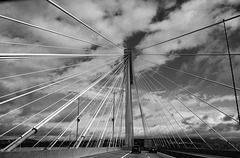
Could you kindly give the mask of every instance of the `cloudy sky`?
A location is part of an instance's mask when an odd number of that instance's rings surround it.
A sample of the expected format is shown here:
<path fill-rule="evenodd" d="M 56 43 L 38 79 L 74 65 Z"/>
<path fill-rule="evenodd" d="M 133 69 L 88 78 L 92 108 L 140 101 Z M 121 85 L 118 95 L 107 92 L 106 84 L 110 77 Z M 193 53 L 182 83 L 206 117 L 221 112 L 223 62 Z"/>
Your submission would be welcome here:
<path fill-rule="evenodd" d="M 180 35 L 240 14 L 240 0 L 123 0 L 70 0 L 55 0 L 55 2 L 118 45 L 116 46 L 102 38 L 44 0 L 30 0 L 24 1 L 0 2 L 0 14 L 72 36 L 76 38 L 95 43 L 105 47 L 101 47 L 26 26 L 4 19 L 0 18 L 0 53 L 37 53 L 50 54 L 54 53 L 63 54 L 109 54 L 105 57 L 52 58 L 39 58 L 19 60 L 0 60 L 0 96 L 15 92 L 21 91 L 10 96 L 0 98 L 1 103 L 0 114 L 0 134 L 4 133 L 27 119 L 30 119 L 6 135 L 11 136 L 18 136 L 22 134 L 69 100 L 75 95 L 64 97 L 74 90 L 80 92 L 95 81 L 98 77 L 107 73 L 116 66 L 123 55 L 123 51 L 119 48 L 131 48 L 139 52 L 134 61 L 134 66 L 141 103 L 146 121 L 151 133 L 158 133 L 160 128 L 161 133 L 183 133 L 179 125 L 191 136 L 196 136 L 191 127 L 195 128 L 202 135 L 208 137 L 217 137 L 201 120 L 203 120 L 227 138 L 239 137 L 239 127 L 235 121 L 210 106 L 213 106 L 237 120 L 236 104 L 233 90 L 180 72 L 180 71 L 206 78 L 232 86 L 232 82 L 228 56 L 222 55 L 198 55 L 202 54 L 226 54 L 227 50 L 223 24 L 218 25 L 166 43 L 142 50 L 142 48 L 161 42 Z M 240 20 L 237 18 L 226 22 L 231 54 L 239 53 L 240 48 L 238 43 L 240 39 Z M 77 100 L 38 131 L 38 136 L 44 135 L 77 106 Z M 136 93 L 133 89 L 133 106 L 135 134 L 139 136 L 143 135 L 143 131 Z M 80 130 L 86 125 L 106 93 L 101 92 L 95 99 L 96 104 L 86 110 L 82 116 Z M 66 81 L 52 85 L 41 90 L 3 104 L 4 101 L 45 85 L 57 82 L 58 79 L 75 74 L 79 75 Z M 232 56 L 236 87 L 240 87 L 240 64 L 239 55 Z M 95 87 L 85 94 L 82 99 L 81 110 L 99 93 L 99 88 Z M 68 126 L 76 114 L 76 110 L 51 133 L 52 137 L 57 135 Z M 106 103 L 106 110 L 102 110 L 102 120 L 107 120 L 111 110 L 113 94 Z M 60 49 L 41 47 L 13 45 L 4 44 L 3 42 L 64 47 Z M 15 110 L 7 115 L 5 114 L 13 110 L 46 95 L 50 95 L 23 108 Z M 59 68 L 51 71 L 46 71 L 22 76 L 6 77 L 25 73 L 45 70 Z M 51 107 L 32 118 L 32 116 L 43 110 L 63 97 L 63 99 Z M 23 91 L 22 90 L 42 83 L 46 83 L 36 87 Z M 197 117 L 190 111 L 183 106 L 185 105 L 196 113 Z M 179 54 L 190 54 L 194 56 L 176 56 Z M 207 104 L 194 97 L 196 96 L 204 100 Z M 100 120 L 102 130 L 105 122 Z M 68 131 L 75 130 L 75 127 L 71 126 Z M 90 133 L 94 131 L 94 127 L 89 129 Z M 121 107 L 118 114 L 120 119 Z M 97 86 L 102 87 L 104 82 Z M 107 83 L 109 87 L 113 83 Z M 184 105 L 177 100 L 183 101 Z M 121 85 L 119 80 L 117 86 Z M 179 114 L 184 115 L 183 119 Z M 73 82 L 77 83 L 69 86 Z M 97 120 L 93 123 L 97 125 Z M 98 120 L 101 118 L 99 113 Z M 58 90 L 65 86 L 66 88 Z"/>

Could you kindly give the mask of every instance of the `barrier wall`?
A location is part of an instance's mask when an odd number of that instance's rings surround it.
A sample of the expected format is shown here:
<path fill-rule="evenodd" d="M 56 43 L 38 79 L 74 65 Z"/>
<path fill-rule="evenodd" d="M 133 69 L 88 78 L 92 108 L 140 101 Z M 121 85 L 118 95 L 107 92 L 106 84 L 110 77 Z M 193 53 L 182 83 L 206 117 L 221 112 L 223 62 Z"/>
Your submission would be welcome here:
<path fill-rule="evenodd" d="M 180 158 L 202 158 L 211 157 L 210 155 L 217 157 L 218 156 L 236 158 L 240 158 L 240 152 L 234 151 L 216 150 L 197 149 L 177 149 L 171 150 L 163 149 L 159 149 L 158 151 L 166 154 Z M 207 156 L 204 156 L 205 155 Z"/>
<path fill-rule="evenodd" d="M 119 150 L 121 149 L 119 148 L 107 148 L 103 147 L 105 148 L 88 148 L 70 149 L 58 149 L 48 150 L 30 151 L 22 151 L 4 152 L 0 152 L 0 158 L 77 158 L 85 156 L 93 155 L 103 153 Z"/>

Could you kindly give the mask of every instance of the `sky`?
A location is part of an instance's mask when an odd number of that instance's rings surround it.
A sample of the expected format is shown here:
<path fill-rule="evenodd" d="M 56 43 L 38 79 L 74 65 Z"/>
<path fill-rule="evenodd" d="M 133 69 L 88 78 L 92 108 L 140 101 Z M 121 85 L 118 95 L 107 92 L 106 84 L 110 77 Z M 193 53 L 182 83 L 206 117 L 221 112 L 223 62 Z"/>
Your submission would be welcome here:
<path fill-rule="evenodd" d="M 57 53 L 62 54 L 66 53 L 73 54 L 114 54 L 118 56 L 96 57 L 62 58 L 56 59 L 48 58 L 20 60 L 0 60 L 0 78 L 30 72 L 67 66 L 69 67 L 51 71 L 22 76 L 0 79 L 0 96 L 45 82 L 54 83 L 59 78 L 69 75 L 87 72 L 87 74 L 81 74 L 63 83 L 55 84 L 47 88 L 1 105 L 0 116 L 12 110 L 49 94 L 49 96 L 21 109 L 16 110 L 10 114 L 0 117 L 0 134 L 5 132 L 27 119 L 31 119 L 5 135 L 9 138 L 11 136 L 15 137 L 22 134 L 46 117 L 60 106 L 68 101 L 73 95 L 65 98 L 32 119 L 31 117 L 73 91 L 81 92 L 101 75 L 108 73 L 118 64 L 117 60 L 123 56 L 123 50 L 118 48 L 130 48 L 139 53 L 133 61 L 140 100 L 146 120 L 149 127 L 148 134 L 156 134 L 160 132 L 166 134 L 178 132 L 183 135 L 180 125 L 191 137 L 197 137 L 191 127 L 195 128 L 203 137 L 217 137 L 212 131 L 201 119 L 226 137 L 232 139 L 239 137 L 239 127 L 236 122 L 193 96 L 197 96 L 237 120 L 236 104 L 233 89 L 228 88 L 199 79 L 179 72 L 182 71 L 233 86 L 228 57 L 224 56 L 202 56 L 198 54 L 226 54 L 227 50 L 223 24 L 218 25 L 172 41 L 146 49 L 140 50 L 143 48 L 220 21 L 240 14 L 240 0 L 126 0 L 122 1 L 118 0 L 53 0 L 58 4 L 115 43 L 117 47 L 91 31 L 44 0 L 29 0 L 27 1 L 1 1 L 0 6 L 0 14 L 72 36 L 84 40 L 93 42 L 107 47 L 100 47 L 43 31 L 12 22 L 1 18 L 0 23 L 0 42 L 7 42 L 77 48 L 79 49 L 55 49 L 39 47 L 0 44 L 0 53 L 41 53 L 46 54 Z M 231 54 L 239 53 L 240 27 L 240 20 L 237 18 L 226 22 L 226 26 Z M 40 129 L 35 138 L 39 138 L 46 133 L 71 111 L 76 108 L 77 100 Z M 134 133 L 138 136 L 143 136 L 143 129 L 138 104 L 138 97 L 135 90 L 133 90 Z M 236 87 L 240 87 L 240 62 L 238 55 L 232 56 L 234 75 L 236 83 Z M 53 138 L 66 128 L 76 114 L 76 110 L 51 133 L 49 139 Z M 81 100 L 81 109 L 88 105 L 88 102 L 98 94 L 98 87 L 87 92 Z M 96 106 L 87 108 L 88 112 L 82 113 L 80 132 L 92 116 Z M 112 106 L 111 100 L 106 103 L 106 111 L 102 110 L 103 120 L 107 120 Z M 73 82 L 77 83 L 53 94 L 54 91 Z M 99 104 L 105 93 L 101 92 L 95 101 Z M 0 102 L 23 93 L 18 93 L 8 97 L 0 97 Z M 178 100 L 179 99 L 197 115 L 197 117 L 183 106 Z M 194 54 L 194 56 L 177 56 L 177 54 Z M 102 121 L 98 132 L 104 128 L 104 121 Z M 75 127 L 71 126 L 68 131 L 74 131 Z M 94 121 L 93 128 L 98 124 Z M 183 115 L 185 119 L 180 116 L 178 112 Z M 91 127 L 90 133 L 95 130 Z M 97 120 L 101 120 L 99 115 Z M 117 94 L 117 98 L 121 95 Z"/>

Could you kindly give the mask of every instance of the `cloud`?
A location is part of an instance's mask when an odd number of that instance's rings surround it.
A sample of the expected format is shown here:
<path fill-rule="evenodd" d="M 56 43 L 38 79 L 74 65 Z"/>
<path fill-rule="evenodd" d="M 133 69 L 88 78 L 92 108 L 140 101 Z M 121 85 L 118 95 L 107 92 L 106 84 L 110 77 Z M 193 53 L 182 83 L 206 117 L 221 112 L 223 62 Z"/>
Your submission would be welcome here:
<path fill-rule="evenodd" d="M 97 24 L 97 29 L 98 27 L 100 31 L 101 29 L 105 34 L 110 36 L 114 38 L 114 41 L 119 41 L 119 39 L 124 39 L 124 38 L 129 36 L 138 31 L 141 31 L 147 29 L 149 24 L 151 21 L 152 17 L 156 14 L 157 8 L 157 3 L 154 1 L 147 1 L 149 2 L 143 1 L 131 0 L 129 0 L 125 1 L 114 1 L 119 3 L 115 4 L 116 9 L 114 11 L 113 8 L 107 10 L 109 17 L 113 16 L 113 19 L 109 18 L 107 18 L 101 23 Z M 109 1 L 105 0 L 106 1 L 101 2 L 101 6 L 106 5 L 104 8 L 106 9 L 109 4 Z M 114 17 L 114 14 L 116 15 L 116 11 L 122 13 L 118 16 Z M 104 29 L 108 27 L 108 30 Z"/>
<path fill-rule="evenodd" d="M 196 73 L 200 76 L 210 78 L 210 79 L 229 84 L 229 85 L 233 83 L 232 82 L 230 70 L 229 59 L 225 56 L 198 56 L 193 60 L 187 63 L 184 63 L 187 65 L 181 67 L 181 70 L 186 71 L 193 74 L 197 74 Z M 203 46 L 198 52 L 200 54 L 204 53 L 209 54 L 219 53 L 220 54 L 226 54 L 227 52 L 226 43 L 225 38 L 220 29 L 217 29 L 211 36 L 210 34 L 210 38 L 207 40 L 209 44 Z M 236 54 L 239 50 L 239 46 L 234 44 L 239 40 L 239 36 L 230 35 L 233 34 L 237 34 L 238 31 L 231 31 L 233 32 L 229 34 L 230 43 L 231 47 L 230 48 L 232 54 Z M 232 59 L 235 66 L 233 68 L 235 79 L 238 80 L 240 76 L 237 72 L 239 71 L 239 67 L 236 65 L 239 65 L 239 57 L 237 56 L 233 56 Z M 191 83 L 191 85 L 195 85 L 197 89 L 201 88 L 202 87 L 209 87 L 214 85 L 209 83 L 205 81 L 204 83 L 200 84 L 199 85 L 199 80 L 194 80 L 193 78 L 187 83 Z M 239 83 L 237 83 L 237 88 L 239 85 Z M 191 68 L 189 65 L 191 65 L 192 64 Z"/>
<path fill-rule="evenodd" d="M 223 118 L 222 116 L 222 121 L 227 122 L 228 121 L 232 121 L 232 118 L 228 116 L 224 116 Z M 232 117 L 233 117 L 233 116 L 232 115 Z"/>
<path fill-rule="evenodd" d="M 223 96 L 217 96 L 213 97 L 207 101 L 209 102 L 207 103 L 212 103 L 210 104 L 214 103 L 219 102 L 231 101 L 235 101 L 235 96 L 233 95 L 227 95 Z"/>
<path fill-rule="evenodd" d="M 3 138 L 18 137 L 23 134 L 27 131 L 32 128 L 30 125 L 24 124 L 19 126 L 13 130 L 12 130 L 6 134 L 1 138 Z M 10 118 L 12 119 L 7 119 L 9 120 L 4 123 L 1 123 L 0 126 L 0 133 L 2 134 L 8 130 L 11 129 L 17 125 L 19 124 L 14 123 L 14 118 Z M 50 127 L 42 127 L 36 134 L 31 137 L 38 137 L 43 136 L 49 131 L 53 128 Z M 56 136 L 60 133 L 61 133 L 63 129 L 60 127 L 58 127 L 54 129 L 48 136 Z"/>
<path fill-rule="evenodd" d="M 145 119 L 152 118 L 154 116 L 151 114 L 147 116 L 145 115 L 147 114 L 143 114 L 143 116 Z M 134 120 L 137 120 L 142 119 L 141 115 L 136 115 L 138 116 L 134 116 Z"/>
<path fill-rule="evenodd" d="M 155 1 L 146 2 L 144 1 L 134 1 L 130 0 L 122 2 L 116 0 L 110 2 L 106 0 L 100 2 L 92 0 L 90 1 L 59 1 L 58 3 L 94 28 L 95 28 L 108 37 L 112 37 L 114 42 L 118 43 L 122 43 L 126 37 L 137 31 L 146 29 L 151 20 L 152 17 L 156 14 L 157 6 Z M 29 1 L 28 2 L 14 3 L 4 3 L 1 7 L 1 14 L 29 22 L 43 27 L 61 32 L 86 40 L 93 41 L 105 45 L 110 45 L 105 40 L 88 30 L 60 11 L 44 1 L 38 1 L 37 3 Z M 5 81 L 0 81 L 7 87 L 13 90 L 19 89 L 48 80 L 50 75 L 53 79 L 59 76 L 57 75 L 71 74 L 77 71 L 87 70 L 96 65 L 104 63 L 109 59 L 107 58 L 96 61 L 100 58 L 89 58 L 85 60 L 85 58 L 77 60 L 73 59 L 65 60 L 61 59 L 52 61 L 51 59 L 20 62 L 9 62 L 11 65 L 11 74 L 17 74 L 23 72 L 37 71 L 38 70 L 57 67 L 64 65 L 75 64 L 83 62 L 82 66 L 51 72 L 45 75 L 48 76 L 38 76 L 30 78 L 21 78 Z M 91 47 L 91 45 L 83 43 L 70 39 L 35 29 L 30 28 L 25 26 L 7 21 L 1 19 L 4 30 L 1 30 L 1 39 L 12 42 L 54 45 L 58 46 L 77 47 L 83 47 L 81 48 Z M 43 48 L 22 47 L 16 46 L 11 47 L 5 47 L 7 52 L 21 52 L 23 49 L 25 53 L 55 53 L 66 53 L 66 50 L 55 50 Z M 109 69 L 94 71 L 92 76 L 91 74 L 88 79 L 95 77 L 96 74 L 109 72 L 110 66 Z M 10 67 L 7 67 L 0 73 L 4 76 L 8 76 L 10 71 Z M 89 53 L 107 53 L 106 50 L 97 49 Z M 118 50 L 116 48 L 110 48 L 109 52 Z M 80 53 L 75 51 L 67 52 L 70 53 Z M 136 24 L 135 27 L 132 23 Z"/>
<path fill-rule="evenodd" d="M 163 8 L 168 9 L 169 9 L 173 7 L 177 4 L 177 0 L 168 0 L 170 1 L 165 1 L 165 7 Z"/>
<path fill-rule="evenodd" d="M 236 3 L 231 1 L 227 1 L 215 0 L 210 2 L 206 0 L 194 0 L 183 3 L 180 8 L 173 11 L 169 13 L 168 18 L 158 22 L 153 23 L 149 25 L 149 33 L 141 42 L 137 48 L 140 48 L 164 41 L 180 35 L 200 28 L 214 23 L 222 20 L 222 19 L 237 15 L 237 11 L 233 7 L 229 7 L 229 5 L 236 5 Z M 147 54 L 151 53 L 156 54 L 166 54 L 177 50 L 190 49 L 201 46 L 207 44 L 206 42 L 209 38 L 209 35 L 213 32 L 216 27 L 213 27 L 197 33 L 169 42 L 147 49 L 143 50 L 142 54 Z M 168 61 L 176 58 L 172 58 L 159 56 L 154 55 L 154 56 L 147 55 L 141 57 L 160 64 L 164 64 Z M 239 27 L 239 24 L 236 22 L 226 24 L 233 30 Z M 223 10 L 217 6 L 222 5 Z M 154 67 L 154 65 L 148 65 L 148 67 Z"/>
<path fill-rule="evenodd" d="M 209 116 L 208 115 L 204 115 L 202 119 L 205 120 L 209 118 Z"/>
<path fill-rule="evenodd" d="M 188 122 L 193 118 L 195 117 L 193 116 L 190 117 L 188 117 L 182 120 L 181 123 L 185 124 L 186 125 L 193 125 L 193 123 Z"/>
<path fill-rule="evenodd" d="M 127 0 L 123 1 L 115 0 L 90 0 L 86 1 L 74 0 L 70 1 L 60 0 L 56 2 L 65 8 L 116 43 L 120 46 L 125 45 L 127 40 L 141 32 L 144 37 L 139 44 L 138 49 L 179 35 L 222 20 L 223 18 L 227 18 L 238 14 L 235 6 L 240 4 L 238 0 L 214 0 L 210 2 L 206 0 L 195 0 L 179 2 L 175 0 L 167 1 L 164 6 L 160 6 L 164 1 Z M 41 31 L 0 19 L 0 40 L 3 41 L 71 47 L 92 48 L 92 51 L 76 50 L 68 51 L 64 49 L 55 50 L 47 48 L 42 48 L 1 45 L 1 52 L 28 53 L 83 53 L 106 54 L 117 53 L 123 56 L 123 52 L 116 48 L 99 36 L 85 28 L 56 8 L 52 6 L 45 1 L 37 1 L 29 2 L 12 3 L 3 3 L 0 7 L 0 14 L 9 16 L 80 38 L 86 40 L 95 42 L 110 47 L 109 49 L 104 49 L 93 45 L 80 42 Z M 0 77 L 6 76 L 75 64 L 80 65 L 71 67 L 34 75 L 14 78 L 6 80 L 0 80 L 0 94 L 4 94 L 8 93 L 47 81 L 52 81 L 57 78 L 76 73 L 88 72 L 61 84 L 58 84 L 40 92 L 18 100 L 5 105 L 1 109 L 0 113 L 5 113 L 9 110 L 49 93 L 75 81 L 79 80 L 78 84 L 70 86 L 52 97 L 16 112 L 13 116 L 15 116 L 19 122 L 48 106 L 51 101 L 57 100 L 62 97 L 70 91 L 81 91 L 94 81 L 100 75 L 105 74 L 110 71 L 117 62 L 103 66 L 113 58 L 111 57 L 83 57 L 85 58 L 67 59 L 46 59 L 15 61 L 8 61 L 0 62 Z M 205 76 L 209 76 L 219 81 L 224 81 L 229 80 L 229 75 L 228 60 L 224 57 L 207 57 L 193 58 L 179 62 L 182 59 L 170 56 L 149 56 L 148 53 L 167 54 L 176 52 L 181 53 L 186 51 L 195 49 L 195 53 L 226 53 L 224 37 L 222 33 L 222 26 L 218 26 L 153 48 L 143 50 L 133 63 L 137 72 L 150 69 L 157 66 L 151 63 L 143 64 L 141 60 L 148 60 L 160 64 L 168 64 L 175 61 L 181 69 Z M 187 129 L 190 124 L 196 126 L 203 133 L 207 131 L 207 127 L 196 120 L 192 113 L 188 111 L 175 99 L 164 91 L 160 92 L 156 91 L 150 94 L 139 89 L 144 114 L 151 124 L 151 120 L 154 113 L 162 114 L 163 110 L 162 105 L 157 109 L 152 107 L 159 104 L 158 98 L 162 100 L 171 113 L 168 117 L 172 123 L 172 116 Z M 221 124 L 221 121 L 227 121 L 229 119 L 218 114 L 214 114 L 215 111 L 200 103 L 196 98 L 184 93 L 181 89 L 171 87 L 173 93 L 185 103 L 189 107 L 196 111 L 204 119 L 215 126 L 213 127 L 223 132 L 230 131 L 235 131 L 238 129 L 233 125 Z M 220 94 L 212 95 L 209 93 L 195 92 L 198 96 L 203 97 L 211 103 L 224 107 L 221 103 L 226 102 L 233 102 L 234 96 L 227 94 Z M 230 39 L 232 53 L 236 53 L 240 50 L 237 42 L 231 42 L 240 39 L 234 36 L 238 31 L 240 23 L 237 19 L 226 23 Z M 137 102 L 134 101 L 133 105 L 135 113 L 134 118 L 136 122 L 137 134 L 143 134 Z M 192 83 L 187 89 L 195 90 L 199 87 L 205 88 L 205 83 L 187 78 L 180 84 Z M 59 121 L 76 106 L 76 102 L 57 117 L 49 123 L 54 124 Z M 30 121 L 29 126 L 20 128 L 22 129 L 29 127 L 48 115 L 55 109 L 53 108 Z M 94 87 L 81 98 L 88 98 L 89 100 L 96 96 L 98 90 Z M 181 119 L 174 109 L 170 108 L 166 100 L 170 102 L 175 107 L 186 117 L 186 121 Z M 234 65 L 234 71 L 239 73 L 239 57 L 233 57 Z M 74 117 L 76 112 L 63 122 L 62 126 L 67 125 Z M 84 125 L 89 119 L 91 114 L 87 113 L 81 121 Z M 96 100 L 98 101 L 105 95 L 104 91 Z M 155 104 L 151 102 L 149 95 L 153 95 Z M 67 99 L 56 105 L 56 107 L 66 103 Z M 162 120 L 160 116 L 156 116 L 155 120 Z M 165 123 L 160 121 L 160 125 L 166 127 Z M 240 75 L 236 74 L 236 80 L 239 79 Z M 104 112 L 104 119 L 106 119 L 107 112 Z M 160 17 L 160 11 L 165 13 Z M 152 130 L 158 130 L 155 125 Z M 160 68 L 158 72 L 164 73 Z M 134 94 L 133 98 L 135 101 L 136 97 Z M 88 103 L 84 103 L 82 108 Z M 158 21 L 153 19 L 157 17 Z M 89 71 L 96 67 L 97 69 Z M 177 127 L 175 123 L 172 126 Z M 6 129 L 11 127 L 5 126 Z M 24 132 L 19 130 L 19 133 Z"/>
<path fill-rule="evenodd" d="M 217 131 L 220 132 L 226 132 L 235 131 L 239 131 L 240 129 L 238 124 L 236 123 L 220 123 L 212 127 Z"/>
<path fill-rule="evenodd" d="M 224 122 L 216 123 L 208 123 L 208 125 L 202 122 L 203 123 L 191 124 L 194 129 L 203 136 L 208 137 L 216 138 L 218 137 L 215 133 L 209 126 L 210 126 L 215 130 L 226 138 L 230 137 L 231 139 L 231 134 L 239 131 L 239 125 L 236 123 L 222 123 Z M 187 128 L 189 133 L 193 134 L 195 132 L 188 126 Z"/>

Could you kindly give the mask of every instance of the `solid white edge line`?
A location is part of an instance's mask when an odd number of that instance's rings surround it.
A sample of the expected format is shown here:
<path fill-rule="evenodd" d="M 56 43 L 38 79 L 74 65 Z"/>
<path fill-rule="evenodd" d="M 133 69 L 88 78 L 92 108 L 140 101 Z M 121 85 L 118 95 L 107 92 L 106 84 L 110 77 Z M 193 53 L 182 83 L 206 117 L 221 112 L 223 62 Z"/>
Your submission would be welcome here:
<path fill-rule="evenodd" d="M 130 152 L 128 152 L 128 153 L 122 156 L 121 158 L 123 158 L 130 154 Z"/>

